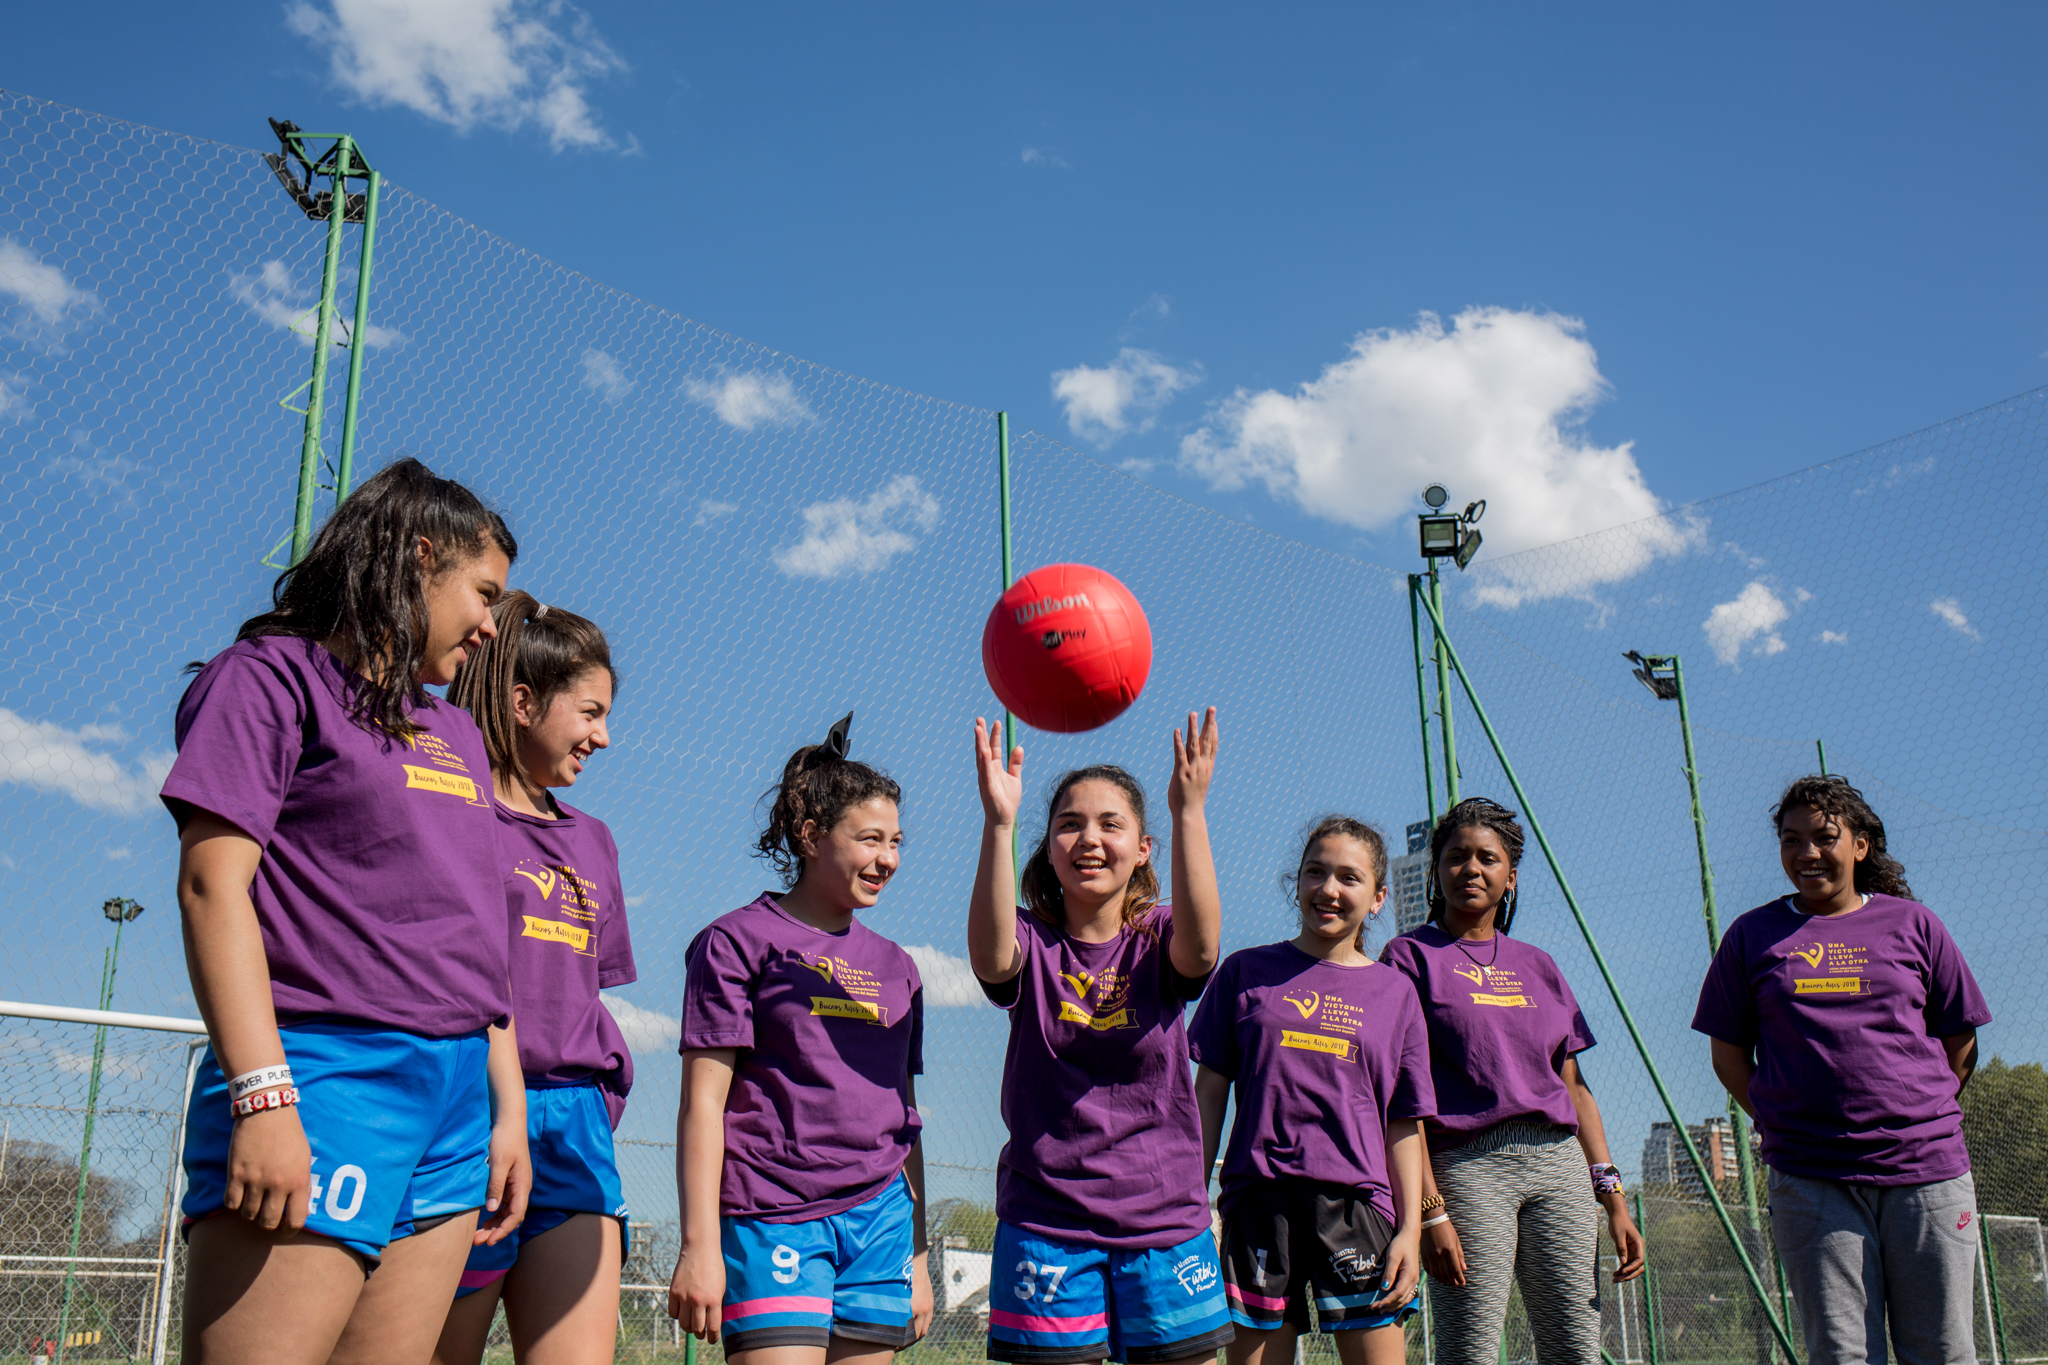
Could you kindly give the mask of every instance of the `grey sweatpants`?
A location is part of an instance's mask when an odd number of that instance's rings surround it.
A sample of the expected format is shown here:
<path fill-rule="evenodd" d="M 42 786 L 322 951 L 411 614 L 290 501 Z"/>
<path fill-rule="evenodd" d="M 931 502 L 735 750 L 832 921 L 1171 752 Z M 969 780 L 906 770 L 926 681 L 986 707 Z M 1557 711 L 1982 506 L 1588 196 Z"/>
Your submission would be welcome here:
<path fill-rule="evenodd" d="M 1520 1286 L 1540 1365 L 1600 1365 L 1601 1328 L 1598 1282 L 1598 1205 L 1593 1196 L 1583 1150 L 1572 1132 L 1552 1126 L 1508 1122 L 1483 1132 L 1466 1145 L 1431 1155 L 1434 1177 L 1458 1235 L 1466 1263 L 1466 1286 L 1456 1287 L 1432 1280 L 1429 1291 L 1436 1333 L 1437 1365 L 1496 1365 L 1512 1283 Z"/>
<path fill-rule="evenodd" d="M 1906 1186 L 1870 1186 L 1793 1176 L 1771 1168 L 1768 1182 L 1773 1235 L 1795 1300 L 1811 1365 L 1886 1365 L 1886 1325 L 1900 1365 L 1975 1365 L 1973 1290 L 1979 1243 L 1973 1177 L 1967 1173 L 1946 1181 Z"/>

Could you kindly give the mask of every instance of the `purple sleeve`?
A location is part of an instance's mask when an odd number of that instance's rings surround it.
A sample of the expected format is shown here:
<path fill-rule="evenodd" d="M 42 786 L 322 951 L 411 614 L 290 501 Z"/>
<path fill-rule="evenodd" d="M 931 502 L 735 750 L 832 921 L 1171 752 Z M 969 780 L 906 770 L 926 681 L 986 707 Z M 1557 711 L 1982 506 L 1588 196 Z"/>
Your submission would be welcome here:
<path fill-rule="evenodd" d="M 752 967 L 728 934 L 715 925 L 702 933 L 686 954 L 686 973 L 679 1050 L 753 1047 Z"/>
<path fill-rule="evenodd" d="M 178 706 L 175 729 L 178 756 L 161 790 L 161 797 L 182 826 L 181 802 L 228 820 L 260 844 L 269 844 L 303 748 L 304 707 L 293 682 L 261 658 L 240 652 L 214 661 L 195 679 Z"/>
<path fill-rule="evenodd" d="M 1570 1021 L 1563 1049 L 1566 1058 L 1594 1047 L 1597 1041 L 1585 1019 L 1574 994 L 1558 965 L 1551 958 L 1549 967 L 1561 1003 L 1569 1011 Z M 1563 1059 L 1559 1058 L 1560 1067 Z"/>
<path fill-rule="evenodd" d="M 1403 935 L 1390 940 L 1382 950 L 1380 961 L 1399 972 L 1413 983 L 1418 976 L 1413 959 L 1413 947 Z"/>
<path fill-rule="evenodd" d="M 615 875 L 613 884 L 620 889 L 620 897 L 607 921 L 599 947 L 599 983 L 601 988 L 609 988 L 637 981 L 637 969 L 632 950 L 629 926 L 622 887 Z M 616 846 L 607 830 L 604 841 L 615 874 L 619 863 Z"/>
<path fill-rule="evenodd" d="M 1401 1013 L 1401 1044 L 1394 1088 L 1387 1105 L 1386 1116 L 1390 1119 L 1434 1117 L 1438 1112 L 1434 1092 L 1426 1022 L 1412 984 L 1406 983 L 1405 1001 Z"/>
<path fill-rule="evenodd" d="M 1929 934 L 1929 970 L 1925 1015 L 1930 1035 L 1937 1038 L 1947 1038 L 1992 1022 L 1988 1006 L 1962 954 L 1945 925 L 1930 910 L 1927 914 Z"/>
<path fill-rule="evenodd" d="M 1713 958 L 1701 988 L 1691 1029 L 1740 1047 L 1753 1047 L 1758 1040 L 1758 1021 L 1755 998 L 1748 979 L 1742 920 L 1737 922 L 1724 937 Z"/>
<path fill-rule="evenodd" d="M 1236 958 L 1234 954 L 1218 968 L 1208 989 L 1201 998 L 1188 1029 L 1189 1053 L 1194 1060 L 1228 1079 L 1235 1080 L 1240 1068 L 1236 1026 L 1239 1001 L 1237 986 Z"/>

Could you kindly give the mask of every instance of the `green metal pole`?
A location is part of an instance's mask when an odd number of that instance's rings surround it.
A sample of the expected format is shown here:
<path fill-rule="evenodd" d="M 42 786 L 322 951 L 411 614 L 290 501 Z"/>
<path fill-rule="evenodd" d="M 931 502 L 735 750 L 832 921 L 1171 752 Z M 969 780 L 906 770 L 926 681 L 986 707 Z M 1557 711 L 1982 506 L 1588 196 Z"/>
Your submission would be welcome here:
<path fill-rule="evenodd" d="M 2013 1360 L 2008 1342 L 2002 1299 L 1988 1232 L 1988 1223 L 1979 1211 L 1978 1220 L 1981 1252 L 1984 1261 L 1986 1282 L 1993 1309 L 1992 1327 L 1995 1332 L 1998 1358 L 2002 1365 Z"/>
<path fill-rule="evenodd" d="M 347 497 L 351 487 L 362 368 L 368 324 L 368 305 L 381 179 L 379 172 L 370 169 L 365 199 L 365 213 L 360 235 L 360 249 L 353 318 L 349 343 L 349 359 L 340 451 L 335 477 L 335 500 L 337 505 Z M 337 192 L 346 193 L 344 180 L 339 183 Z"/>
<path fill-rule="evenodd" d="M 1459 775 L 1455 749 L 1453 716 L 1449 686 L 1449 673 L 1440 635 L 1436 657 L 1439 713 L 1446 771 L 1445 784 L 1447 807 L 1456 805 L 1460 799 Z M 1440 623 L 1442 618 L 1442 593 L 1437 559 L 1429 561 L 1429 580 L 1433 619 Z"/>
<path fill-rule="evenodd" d="M 1654 1282 L 1654 1269 L 1646 1266 L 1641 1288 L 1644 1310 L 1644 1334 L 1647 1347 L 1648 1365 L 1660 1365 L 1657 1330 Z M 1647 1246 L 1649 1242 L 1646 1213 L 1641 1190 L 1634 1193 L 1635 1220 Z"/>
<path fill-rule="evenodd" d="M 1797 1365 L 1797 1351 L 1769 1296 L 1700 1153 L 1660 1072 L 1629 1006 L 1568 881 L 1561 864 L 1469 676 L 1448 637 L 1441 615 L 1433 602 L 1427 604 L 1438 644 L 1453 668 L 1497 758 L 1596 965 L 1681 1141 L 1702 1180 L 1703 1187 L 1730 1243 L 1736 1250 L 1754 1295 L 1769 1316 L 1773 1330 L 1788 1359 Z"/>
<path fill-rule="evenodd" d="M 1829 772 L 1824 742 L 1819 739 L 1815 740 L 1820 774 L 1825 777 Z"/>
<path fill-rule="evenodd" d="M 61 1365 L 65 1357 L 69 1317 L 77 1259 L 82 1233 L 82 1219 L 88 1187 L 92 1144 L 95 1124 L 97 1095 L 100 1087 L 107 1027 L 96 1027 L 93 1057 L 90 1075 L 81 1155 L 65 1280 L 61 1298 L 57 1363 Z M 116 938 L 103 963 L 103 974 L 98 1007 L 103 1012 L 110 1007 L 117 968 L 121 934 L 126 922 L 117 919 Z"/>
<path fill-rule="evenodd" d="M 345 136 L 338 139 L 321 290 L 314 337 L 314 358 L 306 411 L 292 540 L 291 563 L 296 564 L 305 556 L 312 536 L 313 499 L 318 483 L 321 421 L 346 203 L 346 175 L 352 163 L 352 140 Z"/>
<path fill-rule="evenodd" d="M 1411 630 L 1415 659 L 1419 717 L 1426 800 L 1429 822 L 1432 830 L 1437 820 L 1436 791 L 1433 773 L 1429 729 L 1429 709 L 1426 666 L 1421 645 L 1420 611 L 1415 599 L 1421 576 L 1412 574 L 1408 578 L 1411 591 Z"/>

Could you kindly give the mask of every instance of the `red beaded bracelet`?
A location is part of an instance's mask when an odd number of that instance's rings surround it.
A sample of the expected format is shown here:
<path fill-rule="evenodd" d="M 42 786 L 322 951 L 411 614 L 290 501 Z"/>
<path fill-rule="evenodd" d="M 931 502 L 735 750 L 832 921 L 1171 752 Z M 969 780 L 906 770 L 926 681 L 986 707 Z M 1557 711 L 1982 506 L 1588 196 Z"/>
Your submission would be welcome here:
<path fill-rule="evenodd" d="M 300 1093 L 296 1086 L 266 1091 L 231 1101 L 231 1108 L 235 1118 L 247 1117 L 260 1111 L 293 1106 L 299 1103 Z"/>

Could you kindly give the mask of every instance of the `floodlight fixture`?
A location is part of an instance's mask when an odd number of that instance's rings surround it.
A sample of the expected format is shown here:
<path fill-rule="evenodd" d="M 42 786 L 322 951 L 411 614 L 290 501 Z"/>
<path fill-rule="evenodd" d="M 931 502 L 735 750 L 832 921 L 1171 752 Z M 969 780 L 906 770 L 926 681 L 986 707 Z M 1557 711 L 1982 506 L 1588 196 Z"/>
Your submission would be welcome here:
<path fill-rule="evenodd" d="M 1442 486 L 1438 484 L 1430 484 L 1423 492 L 1422 497 L 1426 504 L 1434 511 L 1443 507 L 1449 499 L 1448 491 Z"/>
<path fill-rule="evenodd" d="M 1462 514 L 1441 511 L 1449 500 L 1449 493 L 1441 484 L 1431 484 L 1423 492 L 1423 500 L 1432 511 L 1419 516 L 1420 555 L 1429 560 L 1451 558 L 1460 570 L 1467 568 L 1482 544 L 1482 537 L 1474 525 L 1484 514 L 1487 505 L 1483 499 L 1468 504 Z"/>
<path fill-rule="evenodd" d="M 1461 524 L 1457 515 L 1424 515 L 1419 518 L 1420 554 L 1427 559 L 1451 557 L 1459 552 Z"/>
<path fill-rule="evenodd" d="M 108 920 L 116 923 L 133 921 L 144 911 L 144 907 L 132 899 L 116 897 L 104 901 L 102 908 L 103 914 Z"/>
<path fill-rule="evenodd" d="M 280 152 L 264 154 L 263 159 L 289 196 L 309 219 L 324 221 L 331 215 L 334 192 L 344 193 L 343 220 L 356 225 L 366 222 L 367 194 L 347 192 L 346 181 L 353 179 L 367 179 L 371 171 L 352 139 L 328 134 L 307 134 L 294 121 L 270 119 L 270 126 L 280 145 Z M 334 137 L 334 142 L 323 154 L 312 154 L 306 146 L 307 140 Z M 318 176 L 327 176 L 335 188 L 314 193 L 312 186 Z M 343 166 L 344 143 L 348 143 Z"/>
<path fill-rule="evenodd" d="M 1461 537 L 1453 560 L 1461 571 L 1467 568 L 1482 544 L 1482 534 L 1475 528 L 1470 528 L 1468 524 Z"/>
<path fill-rule="evenodd" d="M 1631 672 L 1658 700 L 1676 700 L 1679 694 L 1678 683 L 1672 672 L 1660 671 L 1671 668 L 1672 660 L 1657 656 L 1646 657 L 1634 650 L 1624 652 L 1624 658 L 1637 665 Z"/>

